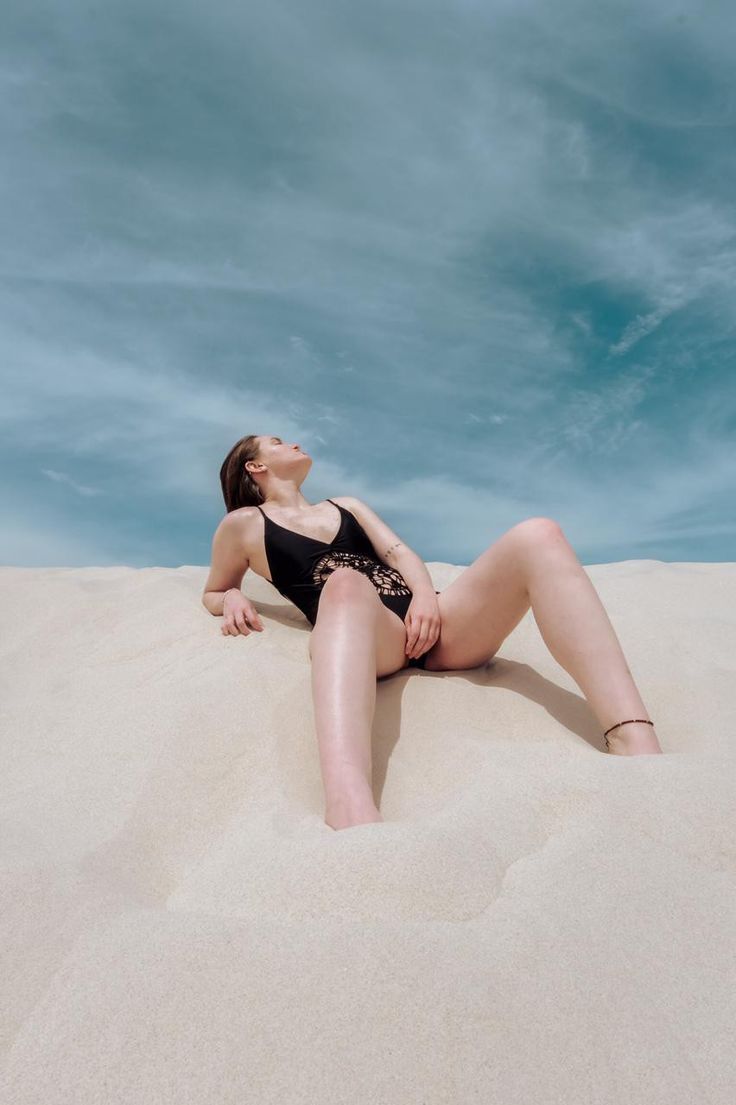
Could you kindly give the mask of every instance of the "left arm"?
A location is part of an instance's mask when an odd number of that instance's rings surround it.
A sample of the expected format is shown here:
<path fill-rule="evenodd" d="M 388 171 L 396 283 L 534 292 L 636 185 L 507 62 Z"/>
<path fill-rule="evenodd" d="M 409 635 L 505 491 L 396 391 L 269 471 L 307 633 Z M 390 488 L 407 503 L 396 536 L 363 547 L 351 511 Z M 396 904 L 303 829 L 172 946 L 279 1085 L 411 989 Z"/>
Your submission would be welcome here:
<path fill-rule="evenodd" d="M 341 501 L 344 506 L 353 512 L 368 536 L 380 561 L 400 572 L 412 593 L 412 599 L 406 614 L 405 622 L 407 634 L 405 650 L 410 657 L 418 657 L 435 645 L 441 630 L 441 619 L 433 582 L 422 559 L 397 536 L 375 512 L 359 499 L 344 496 Z"/>
<path fill-rule="evenodd" d="M 435 588 L 424 562 L 410 547 L 403 543 L 396 533 L 365 503 L 356 498 L 345 496 L 338 500 L 348 509 L 354 513 L 372 543 L 378 559 L 385 564 L 398 570 L 405 580 L 413 595 L 427 593 L 435 598 Z"/>

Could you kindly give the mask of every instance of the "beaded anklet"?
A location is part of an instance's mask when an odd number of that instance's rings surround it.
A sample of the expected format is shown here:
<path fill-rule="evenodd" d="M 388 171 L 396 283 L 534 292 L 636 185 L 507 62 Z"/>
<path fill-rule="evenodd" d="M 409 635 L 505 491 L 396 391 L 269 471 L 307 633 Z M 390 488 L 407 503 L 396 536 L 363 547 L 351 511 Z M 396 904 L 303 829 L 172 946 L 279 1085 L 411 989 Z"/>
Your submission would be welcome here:
<path fill-rule="evenodd" d="M 605 743 L 607 748 L 611 747 L 607 738 L 608 733 L 622 725 L 637 722 L 645 723 L 653 726 L 654 724 L 651 720 L 645 719 L 629 719 L 629 720 L 618 723 L 610 728 L 603 734 Z"/>

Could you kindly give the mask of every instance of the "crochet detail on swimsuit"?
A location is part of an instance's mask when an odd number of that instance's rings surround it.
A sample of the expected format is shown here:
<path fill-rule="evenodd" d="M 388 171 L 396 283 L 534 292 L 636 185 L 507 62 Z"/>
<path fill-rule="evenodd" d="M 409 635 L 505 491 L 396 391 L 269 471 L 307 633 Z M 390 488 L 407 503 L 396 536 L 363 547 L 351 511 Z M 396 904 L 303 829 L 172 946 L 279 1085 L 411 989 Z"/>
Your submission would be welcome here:
<path fill-rule="evenodd" d="M 411 591 L 398 571 L 367 556 L 345 550 L 333 550 L 319 558 L 313 567 L 313 583 L 320 587 L 337 567 L 350 567 L 361 572 L 369 577 L 379 594 L 402 595 L 412 595 Z"/>

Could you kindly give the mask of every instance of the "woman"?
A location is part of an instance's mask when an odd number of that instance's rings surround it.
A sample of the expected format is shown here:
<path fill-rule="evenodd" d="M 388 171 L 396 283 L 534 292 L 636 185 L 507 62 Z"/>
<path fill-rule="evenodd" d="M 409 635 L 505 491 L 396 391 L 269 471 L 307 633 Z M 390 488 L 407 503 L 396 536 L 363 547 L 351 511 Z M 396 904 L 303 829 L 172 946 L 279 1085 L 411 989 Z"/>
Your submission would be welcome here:
<path fill-rule="evenodd" d="M 556 521 L 538 516 L 515 525 L 492 544 L 442 592 L 436 592 L 423 561 L 363 502 L 347 495 L 311 505 L 300 490 L 313 462 L 298 446 L 274 436 L 250 435 L 237 441 L 222 464 L 220 478 L 227 511 L 213 538 L 211 568 L 202 599 L 211 614 L 224 616 L 222 633 L 234 636 L 264 629 L 256 608 L 239 590 L 249 566 L 300 608 L 313 626 L 309 644 L 315 720 L 326 803 L 325 822 L 334 829 L 383 820 L 373 800 L 371 742 L 377 679 L 413 665 L 436 671 L 474 668 L 488 661 L 530 608 L 548 649 L 579 686 L 602 727 L 607 750 L 619 755 L 662 753 L 658 740 L 613 628 L 592 583 Z"/>

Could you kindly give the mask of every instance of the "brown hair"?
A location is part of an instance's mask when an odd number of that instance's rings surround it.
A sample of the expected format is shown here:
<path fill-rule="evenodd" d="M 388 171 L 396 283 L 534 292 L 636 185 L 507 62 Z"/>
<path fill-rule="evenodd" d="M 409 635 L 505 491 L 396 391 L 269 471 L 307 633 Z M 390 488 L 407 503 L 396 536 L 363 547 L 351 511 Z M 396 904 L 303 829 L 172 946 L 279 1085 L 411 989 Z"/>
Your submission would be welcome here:
<path fill-rule="evenodd" d="M 265 501 L 258 485 L 244 466 L 247 460 L 258 460 L 259 446 L 258 435 L 251 434 L 238 440 L 226 457 L 220 469 L 220 480 L 227 513 L 240 507 L 258 505 Z"/>

